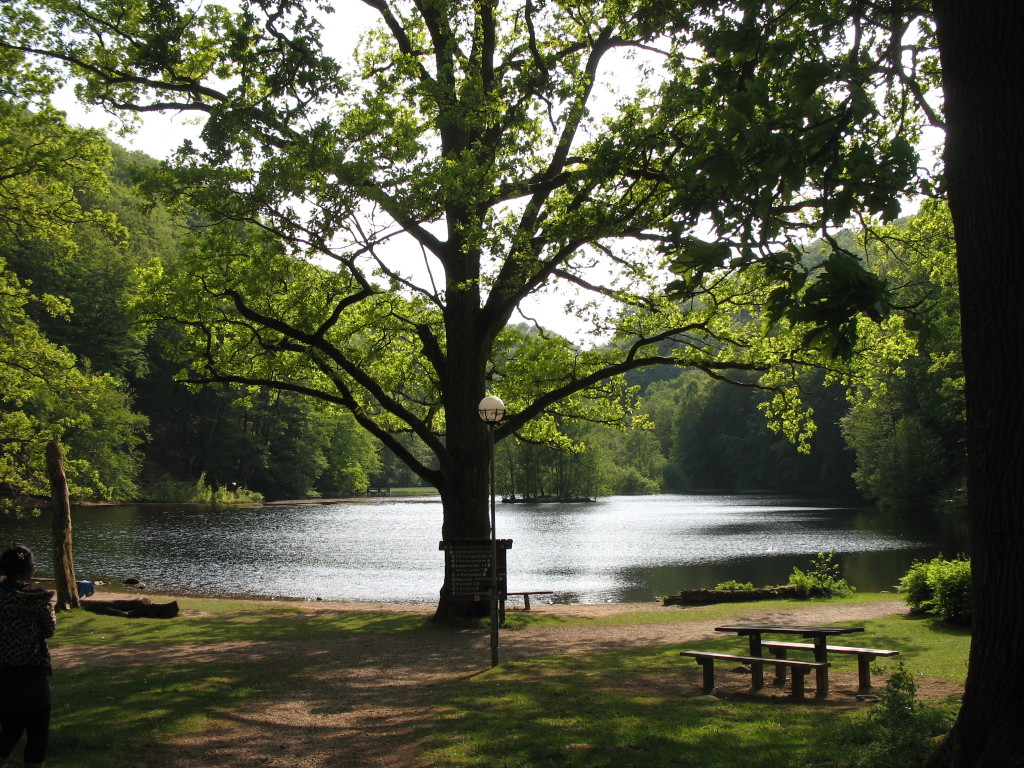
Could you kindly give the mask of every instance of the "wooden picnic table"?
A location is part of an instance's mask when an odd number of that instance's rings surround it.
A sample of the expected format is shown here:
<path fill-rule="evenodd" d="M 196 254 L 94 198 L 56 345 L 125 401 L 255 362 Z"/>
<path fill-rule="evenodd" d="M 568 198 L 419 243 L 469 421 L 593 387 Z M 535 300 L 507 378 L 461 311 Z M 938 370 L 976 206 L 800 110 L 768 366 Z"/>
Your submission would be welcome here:
<path fill-rule="evenodd" d="M 734 633 L 748 638 L 750 657 L 763 657 L 762 638 L 763 634 L 775 634 L 798 635 L 812 641 L 815 662 L 828 663 L 828 639 L 834 636 L 864 631 L 863 627 L 817 626 L 799 626 L 776 624 L 738 624 L 716 627 L 714 631 Z M 816 678 L 816 697 L 826 697 L 829 691 L 828 666 L 821 666 L 815 670 Z M 752 687 L 759 690 L 763 685 L 763 665 L 755 663 L 752 667 Z"/>

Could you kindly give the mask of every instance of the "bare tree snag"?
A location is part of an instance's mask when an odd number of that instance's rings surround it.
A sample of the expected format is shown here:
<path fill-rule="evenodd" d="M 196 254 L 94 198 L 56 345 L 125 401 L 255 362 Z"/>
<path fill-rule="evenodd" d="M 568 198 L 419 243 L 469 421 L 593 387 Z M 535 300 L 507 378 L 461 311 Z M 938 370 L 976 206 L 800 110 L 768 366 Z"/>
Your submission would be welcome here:
<path fill-rule="evenodd" d="M 57 605 L 58 609 L 69 610 L 80 606 L 73 564 L 71 511 L 69 493 L 64 468 L 62 451 L 58 442 L 54 440 L 46 444 L 46 464 L 51 490 L 51 501 L 53 513 L 52 525 L 54 564 L 54 576 L 56 583 Z"/>

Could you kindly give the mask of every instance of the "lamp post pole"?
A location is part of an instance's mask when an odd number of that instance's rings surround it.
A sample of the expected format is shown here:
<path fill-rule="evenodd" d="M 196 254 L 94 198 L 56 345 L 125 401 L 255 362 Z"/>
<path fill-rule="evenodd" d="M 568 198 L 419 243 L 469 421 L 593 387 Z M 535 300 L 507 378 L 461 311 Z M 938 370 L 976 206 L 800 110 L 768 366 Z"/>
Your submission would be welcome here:
<path fill-rule="evenodd" d="M 496 468 L 494 431 L 497 424 L 504 417 L 505 409 L 503 401 L 495 396 L 487 396 L 481 400 L 478 406 L 478 414 L 487 424 L 489 432 L 490 472 L 490 491 L 491 575 L 490 603 L 491 645 L 491 667 L 499 666 L 499 612 L 498 608 L 500 596 L 498 585 L 496 523 Z"/>

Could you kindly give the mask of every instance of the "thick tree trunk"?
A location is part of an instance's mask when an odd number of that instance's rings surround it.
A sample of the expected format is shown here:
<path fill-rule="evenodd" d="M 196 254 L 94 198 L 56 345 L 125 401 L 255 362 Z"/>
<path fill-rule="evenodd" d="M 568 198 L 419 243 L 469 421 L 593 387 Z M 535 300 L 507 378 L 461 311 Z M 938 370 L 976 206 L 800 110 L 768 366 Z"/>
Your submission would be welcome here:
<path fill-rule="evenodd" d="M 62 452 L 58 441 L 50 441 L 45 448 L 47 470 L 51 492 L 51 501 L 53 516 L 52 529 L 54 564 L 54 576 L 56 583 L 56 596 L 57 606 L 67 610 L 80 605 L 73 563 L 71 512 L 69 494 L 63 463 Z"/>
<path fill-rule="evenodd" d="M 1024 766 L 1024 733 L 1020 719 L 1020 696 L 1024 688 L 1024 402 L 1019 389 L 1024 378 L 1024 90 L 1024 4 L 1019 0 L 992 0 L 982 4 L 953 0 L 934 0 L 942 62 L 947 123 L 946 170 L 958 251 L 968 423 L 968 490 L 975 619 L 965 696 L 959 718 L 933 765 L 1010 768 Z"/>
<path fill-rule="evenodd" d="M 488 501 L 489 484 L 488 475 L 489 467 L 485 427 L 467 421 L 463 427 L 468 432 L 483 429 L 484 443 L 476 452 L 469 450 L 467 446 L 479 442 L 467 434 L 454 442 L 467 445 L 453 453 L 454 469 L 450 476 L 445 476 L 439 489 L 443 512 L 442 539 L 444 546 L 451 547 L 461 544 L 479 547 L 489 542 L 491 537 Z M 454 594 L 456 575 L 452 567 L 452 558 L 446 554 L 444 579 L 435 616 L 436 621 L 448 622 L 489 615 L 489 602 L 483 597 Z M 453 423 L 449 418 L 447 428 L 452 429 Z"/>
<path fill-rule="evenodd" d="M 455 287 L 463 280 L 454 280 L 445 314 L 448 345 L 443 385 L 445 413 L 446 454 L 441 458 L 439 490 L 443 511 L 442 538 L 444 542 L 490 542 L 489 492 L 490 446 L 488 428 L 479 416 L 477 408 L 485 393 L 485 374 L 490 343 L 480 339 L 487 333 L 481 327 L 478 293 L 471 289 L 458 296 Z M 490 604 L 484 598 L 453 597 L 454 575 L 450 558 L 446 557 L 445 576 L 435 617 L 440 622 L 488 615 Z M 462 275 L 465 284 L 473 284 L 473 280 Z"/>

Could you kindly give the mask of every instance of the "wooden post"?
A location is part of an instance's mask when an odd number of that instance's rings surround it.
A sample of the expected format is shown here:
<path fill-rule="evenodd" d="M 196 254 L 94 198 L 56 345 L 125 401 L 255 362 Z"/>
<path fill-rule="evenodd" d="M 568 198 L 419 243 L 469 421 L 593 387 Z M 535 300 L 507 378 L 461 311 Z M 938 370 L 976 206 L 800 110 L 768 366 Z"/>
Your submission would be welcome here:
<path fill-rule="evenodd" d="M 71 513 L 69 493 L 64 469 L 62 452 L 58 442 L 54 440 L 47 443 L 45 451 L 47 471 L 51 489 L 53 553 L 54 557 L 54 576 L 56 584 L 56 601 L 58 609 L 69 610 L 80 606 L 77 585 L 73 566 Z"/>

